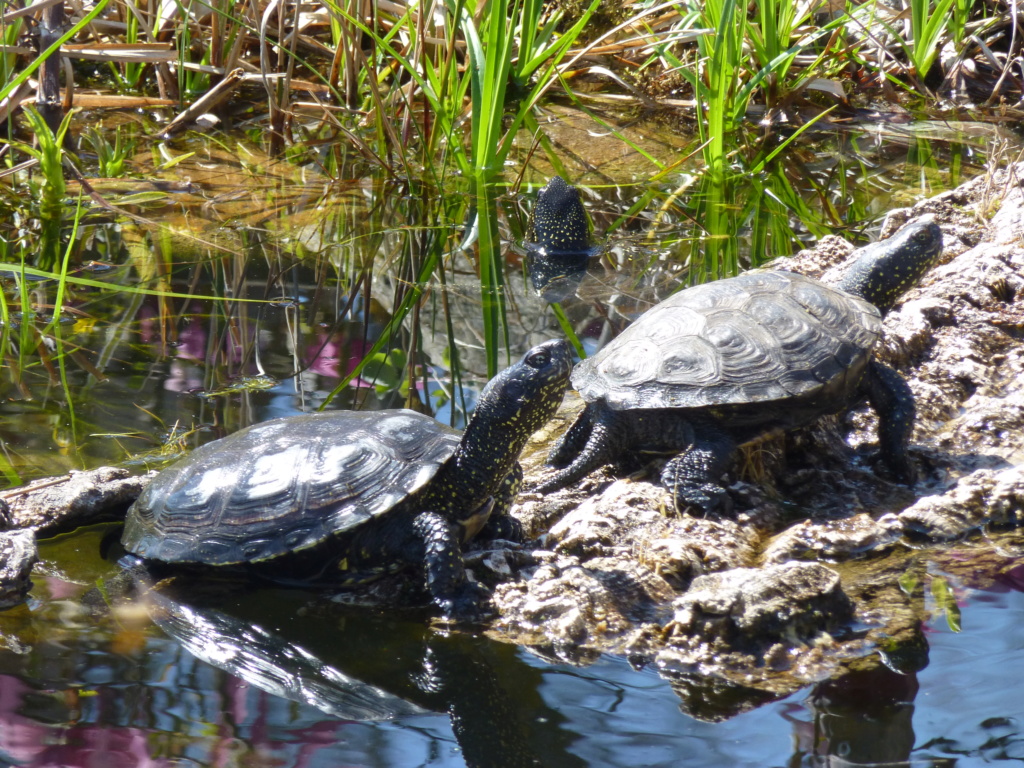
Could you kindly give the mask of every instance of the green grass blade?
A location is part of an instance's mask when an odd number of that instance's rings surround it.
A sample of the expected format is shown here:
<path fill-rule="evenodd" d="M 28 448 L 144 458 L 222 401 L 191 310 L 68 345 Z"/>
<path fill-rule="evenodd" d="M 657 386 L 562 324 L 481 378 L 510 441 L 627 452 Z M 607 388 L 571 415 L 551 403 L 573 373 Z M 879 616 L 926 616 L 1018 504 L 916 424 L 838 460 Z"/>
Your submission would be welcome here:
<path fill-rule="evenodd" d="M 578 337 L 570 321 L 559 303 L 552 303 L 550 307 L 566 338 L 573 346 L 578 356 L 583 360 L 587 357 L 582 343 Z"/>

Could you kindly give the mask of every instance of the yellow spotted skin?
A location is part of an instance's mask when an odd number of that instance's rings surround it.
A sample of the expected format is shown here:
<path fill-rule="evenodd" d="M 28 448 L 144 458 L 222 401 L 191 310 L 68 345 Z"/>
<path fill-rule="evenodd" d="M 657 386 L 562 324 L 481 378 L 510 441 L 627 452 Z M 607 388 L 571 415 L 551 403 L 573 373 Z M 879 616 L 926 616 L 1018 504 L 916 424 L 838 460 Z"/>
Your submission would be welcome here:
<path fill-rule="evenodd" d="M 941 229 L 932 216 L 924 216 L 908 224 L 894 236 L 862 248 L 855 253 L 855 260 L 845 269 L 836 286 L 849 293 L 864 299 L 878 308 L 884 316 L 901 296 L 918 282 L 936 261 L 941 251 L 943 239 Z"/>
<path fill-rule="evenodd" d="M 590 222 L 580 197 L 579 191 L 559 176 L 555 176 L 540 191 L 533 211 L 527 236 L 527 248 L 539 255 L 579 254 L 588 251 L 591 245 Z"/>

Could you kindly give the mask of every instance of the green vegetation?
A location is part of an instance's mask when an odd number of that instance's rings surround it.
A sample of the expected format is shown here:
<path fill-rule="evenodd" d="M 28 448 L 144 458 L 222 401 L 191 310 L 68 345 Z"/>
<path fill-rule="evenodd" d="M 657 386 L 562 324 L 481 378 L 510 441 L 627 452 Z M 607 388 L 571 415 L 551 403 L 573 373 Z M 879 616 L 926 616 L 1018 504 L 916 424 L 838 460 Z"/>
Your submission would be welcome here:
<path fill-rule="evenodd" d="M 297 379 L 314 363 L 294 359 L 287 368 L 262 359 L 254 340 L 273 312 L 291 312 L 292 345 L 346 346 L 331 397 L 360 387 L 387 401 L 446 408 L 456 423 L 464 409 L 462 380 L 494 374 L 522 346 L 524 326 L 509 278 L 508 240 L 521 239 L 528 206 L 515 193 L 555 173 L 595 186 L 601 199 L 599 230 L 625 242 L 618 255 L 604 256 L 610 288 L 628 294 L 726 275 L 834 231 L 858 233 L 881 214 L 900 184 L 924 191 L 958 181 L 963 159 L 984 149 L 977 145 L 935 152 L 925 140 L 891 132 L 921 163 L 909 179 L 897 162 L 880 161 L 845 127 L 882 102 L 938 118 L 952 115 L 949 104 L 1021 99 L 1020 85 L 1009 68 L 1023 41 L 1008 7 L 960 0 L 914 0 L 904 15 L 879 2 L 835 4 L 805 0 L 694 0 L 622 5 L 590 1 L 554 4 L 531 0 L 451 0 L 435 5 L 346 2 L 181 5 L 130 0 L 103 0 L 84 13 L 68 3 L 58 39 L 39 42 L 28 9 L 7 12 L 0 23 L 4 139 L 0 177 L 0 259 L 8 265 L 0 298 L 0 345 L 9 385 L 28 393 L 36 380 L 65 391 L 100 380 L 113 361 L 112 345 L 89 334 L 96 324 L 109 324 L 116 338 L 129 338 L 145 321 L 164 360 L 198 316 L 208 332 L 201 389 L 214 400 L 285 377 Z M 590 122 L 583 127 L 635 159 L 626 172 L 606 174 L 565 142 L 557 129 L 566 113 Z M 301 292 L 288 282 L 307 268 L 312 296 L 336 295 L 335 314 L 283 308 Z M 672 151 L 661 151 L 629 129 L 624 113 L 671 123 Z M 53 95 L 57 76 L 74 88 L 71 111 L 27 107 L 36 79 Z M 555 305 L 535 331 L 560 329 L 576 343 L 586 323 L 569 307 Z M 428 363 L 444 364 L 452 378 L 438 377 Z"/>

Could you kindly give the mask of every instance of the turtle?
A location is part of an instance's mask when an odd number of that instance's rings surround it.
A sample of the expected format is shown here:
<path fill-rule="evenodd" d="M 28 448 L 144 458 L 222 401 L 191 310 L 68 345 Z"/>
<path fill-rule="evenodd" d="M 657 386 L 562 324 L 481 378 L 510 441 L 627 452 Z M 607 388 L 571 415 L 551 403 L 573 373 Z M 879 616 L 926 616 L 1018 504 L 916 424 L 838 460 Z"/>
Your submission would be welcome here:
<path fill-rule="evenodd" d="M 572 372 L 572 383 L 585 401 L 585 408 L 549 454 L 548 464 L 560 469 L 535 488 L 543 494 L 566 486 L 621 455 L 636 452 L 672 455 L 661 473 L 661 483 L 671 490 L 678 508 L 707 513 L 729 513 L 732 502 L 720 480 L 737 448 L 774 432 L 809 425 L 821 416 L 845 411 L 865 397 L 879 415 L 880 454 L 898 481 L 913 485 L 915 472 L 906 452 L 916 413 L 911 389 L 898 373 L 874 358 L 872 352 L 881 335 L 881 318 L 936 260 L 942 248 L 942 231 L 931 216 L 913 220 L 892 237 L 856 251 L 835 286 L 782 269 L 757 270 L 680 291 L 654 307 L 593 356 L 581 361 Z"/>
<path fill-rule="evenodd" d="M 581 200 L 579 190 L 559 176 L 554 176 L 540 191 L 529 222 L 526 246 L 528 252 L 532 252 L 541 257 L 564 254 L 577 255 L 591 252 L 590 222 Z"/>
<path fill-rule="evenodd" d="M 452 429 L 425 415 L 406 409 L 368 412 L 337 411 L 305 414 L 266 421 L 202 446 L 155 477 L 129 509 L 121 540 L 125 550 L 147 566 L 233 567 L 249 576 L 297 586 L 347 586 L 405 566 L 421 567 L 432 600 L 447 619 L 471 619 L 478 614 L 482 589 L 466 580 L 461 546 L 481 531 L 505 538 L 522 535 L 508 512 L 523 476 L 517 459 L 528 437 L 551 418 L 566 392 L 573 357 L 565 340 L 550 340 L 530 349 L 520 360 L 494 377 L 484 388 L 464 433 Z"/>
<path fill-rule="evenodd" d="M 577 189 L 559 176 L 555 176 L 540 190 L 530 218 L 524 245 L 527 269 L 534 289 L 546 302 L 553 303 L 563 301 L 575 292 L 586 273 L 589 260 L 601 251 L 591 243 L 589 219 Z"/>

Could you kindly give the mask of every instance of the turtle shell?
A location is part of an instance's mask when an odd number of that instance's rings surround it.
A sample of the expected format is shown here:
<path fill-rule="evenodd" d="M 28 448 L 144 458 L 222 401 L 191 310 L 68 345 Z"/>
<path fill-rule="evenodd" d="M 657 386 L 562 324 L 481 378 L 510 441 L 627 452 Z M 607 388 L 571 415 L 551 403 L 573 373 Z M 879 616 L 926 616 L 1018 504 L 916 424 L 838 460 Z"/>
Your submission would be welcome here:
<path fill-rule="evenodd" d="M 614 410 L 641 408 L 696 408 L 780 401 L 798 397 L 812 400 L 846 377 L 851 368 L 864 368 L 881 333 L 880 312 L 868 302 L 799 274 L 775 270 L 752 272 L 683 290 L 649 310 L 601 351 L 575 366 L 572 383 L 586 401 L 604 400 Z"/>
<path fill-rule="evenodd" d="M 426 486 L 460 443 L 461 433 L 410 409 L 372 412 L 332 412 L 301 415 L 264 422 L 202 446 L 155 478 L 129 510 L 122 541 L 128 551 L 148 559 L 216 565 L 263 561 L 315 546 L 328 538 L 386 514 L 404 500 Z"/>

